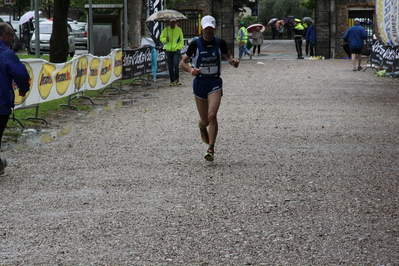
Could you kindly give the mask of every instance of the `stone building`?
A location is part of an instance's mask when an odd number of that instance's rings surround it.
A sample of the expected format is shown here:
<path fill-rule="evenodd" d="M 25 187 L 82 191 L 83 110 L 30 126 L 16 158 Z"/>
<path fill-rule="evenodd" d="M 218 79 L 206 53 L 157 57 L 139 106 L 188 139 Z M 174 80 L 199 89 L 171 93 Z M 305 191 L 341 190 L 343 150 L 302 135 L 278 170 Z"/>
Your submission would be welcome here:
<path fill-rule="evenodd" d="M 343 36 L 348 28 L 353 25 L 354 18 L 361 18 L 361 24 L 366 30 L 368 34 L 367 42 L 363 49 L 363 54 L 369 54 L 370 52 L 374 34 L 378 35 L 377 30 L 377 24 L 375 8 L 375 0 L 337 0 L 333 1 L 329 0 L 316 0 L 316 8 L 315 12 L 316 28 L 317 32 L 316 37 L 316 54 L 324 56 L 326 58 L 342 58 L 347 56 L 342 47 L 343 45 Z"/>
<path fill-rule="evenodd" d="M 342 58 L 347 56 L 342 47 L 343 43 L 342 37 L 348 28 L 353 25 L 354 18 L 359 18 L 362 20 L 361 25 L 365 28 L 368 33 L 367 43 L 363 50 L 363 54 L 369 54 L 371 50 L 372 38 L 373 34 L 377 34 L 375 4 L 375 0 L 316 0 L 315 16 L 317 33 L 316 36 L 316 55 L 321 55 L 327 58 Z M 237 13 L 233 13 L 233 4 L 234 0 L 198 0 L 194 1 L 190 0 L 179 4 L 176 9 L 184 13 L 190 20 L 182 21 L 181 25 L 186 37 L 190 38 L 199 35 L 200 21 L 201 17 L 207 15 L 211 15 L 215 17 L 218 23 L 216 35 L 226 40 L 230 51 L 234 52 L 234 44 L 236 17 Z"/>
<path fill-rule="evenodd" d="M 234 0 L 198 0 L 194 1 L 187 1 L 184 3 L 179 3 L 176 9 L 185 14 L 189 19 L 181 22 L 181 26 L 183 30 L 185 37 L 190 38 L 200 35 L 200 22 L 202 17 L 208 15 L 214 16 L 217 22 L 216 35 L 226 41 L 229 50 L 233 53 L 234 51 L 235 29 L 235 14 L 233 11 L 233 4 Z"/>

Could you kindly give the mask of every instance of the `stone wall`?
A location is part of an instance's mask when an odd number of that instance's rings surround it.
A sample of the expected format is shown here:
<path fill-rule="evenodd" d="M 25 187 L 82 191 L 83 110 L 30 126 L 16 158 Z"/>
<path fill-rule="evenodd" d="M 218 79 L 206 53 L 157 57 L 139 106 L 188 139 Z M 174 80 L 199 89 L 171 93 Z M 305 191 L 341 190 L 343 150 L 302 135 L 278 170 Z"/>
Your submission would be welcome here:
<path fill-rule="evenodd" d="M 235 14 L 233 10 L 233 4 L 234 0 L 199 0 L 195 1 L 188 1 L 184 3 L 179 3 L 176 9 L 184 13 L 184 10 L 202 10 L 202 16 L 208 15 L 212 15 L 216 20 L 217 24 L 216 31 L 216 36 L 221 38 L 225 40 L 230 51 L 234 55 L 235 26 Z"/>
<path fill-rule="evenodd" d="M 342 47 L 343 43 L 343 36 L 348 28 L 349 10 L 353 9 L 358 10 L 366 9 L 371 10 L 375 8 L 375 0 L 337 0 L 333 1 L 329 0 L 316 0 L 316 8 L 315 12 L 316 28 L 317 32 L 316 37 L 316 55 L 321 55 L 327 58 L 338 58 L 347 57 Z M 375 12 L 374 10 L 373 22 L 374 20 L 374 32 L 377 32 Z"/>
<path fill-rule="evenodd" d="M 212 0 L 197 0 L 195 1 L 188 1 L 181 3 L 179 3 L 177 9 L 184 12 L 184 10 L 201 10 L 203 16 L 212 14 Z"/>

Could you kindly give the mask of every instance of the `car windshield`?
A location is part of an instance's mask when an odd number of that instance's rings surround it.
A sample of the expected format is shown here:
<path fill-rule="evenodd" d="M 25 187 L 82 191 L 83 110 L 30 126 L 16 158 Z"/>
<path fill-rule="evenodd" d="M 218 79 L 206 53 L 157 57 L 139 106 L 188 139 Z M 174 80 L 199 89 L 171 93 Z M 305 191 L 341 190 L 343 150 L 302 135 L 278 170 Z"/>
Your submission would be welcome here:
<path fill-rule="evenodd" d="M 44 24 L 46 25 L 40 25 L 40 34 L 51 34 L 52 32 L 52 25 L 48 24 Z"/>
<path fill-rule="evenodd" d="M 70 24 L 73 30 L 76 31 L 84 31 L 85 29 L 85 25 L 74 24 Z"/>

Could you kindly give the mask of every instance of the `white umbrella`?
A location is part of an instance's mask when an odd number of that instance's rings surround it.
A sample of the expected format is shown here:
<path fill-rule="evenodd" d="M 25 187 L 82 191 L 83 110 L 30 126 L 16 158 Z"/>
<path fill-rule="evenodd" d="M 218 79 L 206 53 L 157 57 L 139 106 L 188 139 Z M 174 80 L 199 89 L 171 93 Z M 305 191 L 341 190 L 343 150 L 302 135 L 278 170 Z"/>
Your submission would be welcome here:
<path fill-rule="evenodd" d="M 188 19 L 186 16 L 179 12 L 178 11 L 169 9 L 170 10 L 161 10 L 153 14 L 147 18 L 146 22 L 155 21 L 162 21 L 179 20 Z"/>
<path fill-rule="evenodd" d="M 269 25 L 279 20 L 277 18 L 273 18 L 270 20 L 269 21 L 267 25 Z"/>
<path fill-rule="evenodd" d="M 29 21 L 30 19 L 35 17 L 35 11 L 29 11 L 25 13 L 20 19 L 18 24 L 21 25 Z M 41 14 L 41 11 L 39 11 L 39 14 Z"/>

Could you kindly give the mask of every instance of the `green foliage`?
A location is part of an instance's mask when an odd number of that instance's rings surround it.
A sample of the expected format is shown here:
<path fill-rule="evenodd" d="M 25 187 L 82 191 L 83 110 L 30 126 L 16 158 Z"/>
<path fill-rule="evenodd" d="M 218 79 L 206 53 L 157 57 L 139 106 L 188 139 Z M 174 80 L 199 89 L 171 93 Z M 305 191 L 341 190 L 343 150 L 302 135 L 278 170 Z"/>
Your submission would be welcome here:
<path fill-rule="evenodd" d="M 274 0 L 259 0 L 259 16 L 263 21 L 267 21 L 273 18 L 283 19 L 288 16 L 293 16 L 298 18 L 302 18 L 306 16 L 313 17 L 313 10 L 309 10 L 308 8 L 303 7 L 304 0 L 279 0 L 280 1 Z M 315 1 L 313 0 L 305 0 L 306 1 Z"/>
<path fill-rule="evenodd" d="M 185 0 L 167 0 L 166 3 L 166 8 L 169 9 L 177 9 L 179 5 L 179 3 L 183 3 L 187 1 Z"/>
<path fill-rule="evenodd" d="M 256 6 L 256 2 L 252 2 L 248 0 L 234 0 L 233 10 L 237 12 L 245 12 L 244 7 L 248 7 L 248 8 L 252 9 Z M 255 0 L 258 1 L 259 3 L 259 0 Z"/>
<path fill-rule="evenodd" d="M 240 22 L 244 22 L 245 23 L 245 27 L 247 27 L 252 24 L 262 24 L 262 20 L 261 22 L 258 17 L 250 16 L 245 16 L 245 18 L 243 14 L 240 14 L 239 16 L 239 20 Z"/>
<path fill-rule="evenodd" d="M 301 4 L 300 2 L 300 7 L 302 7 L 312 11 L 315 9 L 316 4 L 315 1 L 317 0 L 302 0 Z"/>

